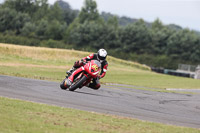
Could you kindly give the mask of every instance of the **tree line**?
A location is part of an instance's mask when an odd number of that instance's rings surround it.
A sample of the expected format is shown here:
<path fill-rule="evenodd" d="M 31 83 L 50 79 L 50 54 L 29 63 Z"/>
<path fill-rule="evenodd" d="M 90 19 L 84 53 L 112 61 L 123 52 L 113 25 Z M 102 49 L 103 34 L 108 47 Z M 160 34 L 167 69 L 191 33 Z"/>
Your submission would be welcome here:
<path fill-rule="evenodd" d="M 121 18 L 111 14 L 105 13 L 99 14 L 97 7 L 97 3 L 93 0 L 85 0 L 84 5 L 80 11 L 71 9 L 70 5 L 66 2 L 60 0 L 51 5 L 49 5 L 47 0 L 6 0 L 3 4 L 0 5 L 0 42 L 14 43 L 16 44 L 36 46 L 43 46 L 55 48 L 70 48 L 89 51 L 95 51 L 100 48 L 104 48 L 108 51 L 109 55 L 128 60 L 132 60 L 141 63 L 156 67 L 177 68 L 178 63 L 184 63 L 196 65 L 200 63 L 200 35 L 196 32 L 186 28 L 184 29 L 170 25 L 164 25 L 158 18 L 152 23 L 148 23 L 141 19 L 129 19 L 125 17 Z"/>

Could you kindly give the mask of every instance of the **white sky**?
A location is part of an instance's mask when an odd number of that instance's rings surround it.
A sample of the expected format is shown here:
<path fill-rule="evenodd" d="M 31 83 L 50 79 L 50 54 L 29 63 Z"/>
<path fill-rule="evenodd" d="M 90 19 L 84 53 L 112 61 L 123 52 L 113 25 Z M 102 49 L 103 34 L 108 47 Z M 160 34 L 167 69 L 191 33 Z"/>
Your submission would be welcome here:
<path fill-rule="evenodd" d="M 112 13 L 113 14 L 121 16 L 125 16 L 133 18 L 142 18 L 147 21 L 149 22 L 153 22 L 156 18 L 158 18 L 165 24 L 171 24 L 171 23 L 179 25 L 183 27 L 184 28 L 188 28 L 198 30 L 200 31 L 200 0 L 96 0 L 97 4 L 97 7 L 100 13 L 103 11 Z M 63 0 L 69 3 L 73 9 L 79 9 L 83 6 L 84 0 Z M 50 3 L 54 3 L 56 1 L 54 0 L 49 0 Z"/>
<path fill-rule="evenodd" d="M 188 28 L 198 30 L 200 31 L 200 0 L 96 0 L 97 4 L 97 7 L 100 13 L 103 11 L 112 13 L 113 14 L 120 16 L 125 16 L 133 18 L 141 18 L 149 22 L 153 22 L 156 18 L 158 18 L 165 24 L 176 24 L 181 26 L 184 28 Z M 80 10 L 83 5 L 84 1 L 85 0 L 63 0 L 69 3 L 71 5 L 72 9 L 78 9 Z M 50 4 L 52 4 L 57 0 L 48 0 Z M 5 0 L 0 0 L 0 2 L 4 1 Z"/>

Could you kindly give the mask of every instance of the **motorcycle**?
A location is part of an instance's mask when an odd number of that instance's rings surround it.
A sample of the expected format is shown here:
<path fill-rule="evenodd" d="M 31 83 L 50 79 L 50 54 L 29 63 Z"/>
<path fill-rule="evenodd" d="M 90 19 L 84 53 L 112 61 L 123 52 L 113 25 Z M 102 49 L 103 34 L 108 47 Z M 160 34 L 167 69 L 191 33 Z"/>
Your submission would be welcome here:
<path fill-rule="evenodd" d="M 84 65 L 77 69 L 70 75 L 66 76 L 66 78 L 62 81 L 60 85 L 61 89 L 65 89 L 63 90 L 70 89 L 68 90 L 73 91 L 77 89 L 78 88 L 82 88 L 82 87 L 87 85 L 91 82 L 93 78 L 98 78 L 99 73 L 101 69 L 101 63 L 97 60 L 90 60 L 92 61 L 84 62 Z"/>

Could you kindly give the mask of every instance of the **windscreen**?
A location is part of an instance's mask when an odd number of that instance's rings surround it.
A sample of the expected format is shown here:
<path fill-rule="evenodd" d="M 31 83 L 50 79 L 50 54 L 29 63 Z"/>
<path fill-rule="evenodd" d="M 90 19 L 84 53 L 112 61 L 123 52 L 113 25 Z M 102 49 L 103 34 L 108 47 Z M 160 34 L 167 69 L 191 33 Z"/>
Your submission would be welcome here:
<path fill-rule="evenodd" d="M 98 65 L 99 68 L 101 68 L 101 64 L 98 60 L 94 60 L 94 63 Z"/>

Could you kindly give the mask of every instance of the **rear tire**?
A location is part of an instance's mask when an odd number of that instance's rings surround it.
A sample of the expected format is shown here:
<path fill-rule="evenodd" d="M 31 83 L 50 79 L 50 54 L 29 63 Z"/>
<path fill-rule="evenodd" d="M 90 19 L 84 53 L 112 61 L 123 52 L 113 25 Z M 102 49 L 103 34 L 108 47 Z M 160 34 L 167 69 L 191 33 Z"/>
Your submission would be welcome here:
<path fill-rule="evenodd" d="M 87 78 L 84 74 L 76 83 L 71 85 L 69 89 L 70 91 L 74 91 L 75 90 L 83 84 L 87 79 Z"/>

